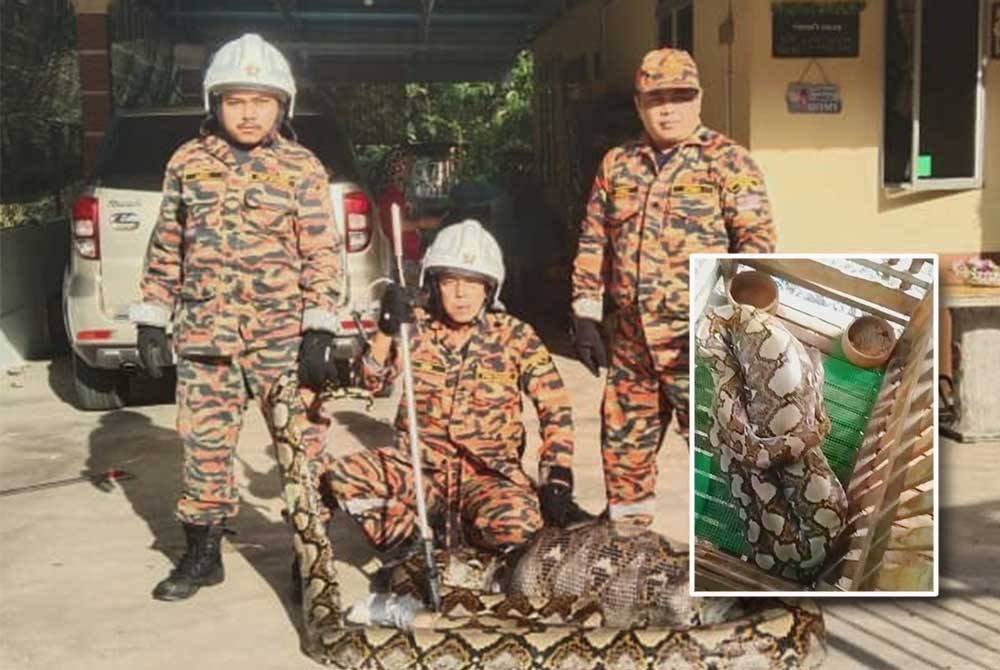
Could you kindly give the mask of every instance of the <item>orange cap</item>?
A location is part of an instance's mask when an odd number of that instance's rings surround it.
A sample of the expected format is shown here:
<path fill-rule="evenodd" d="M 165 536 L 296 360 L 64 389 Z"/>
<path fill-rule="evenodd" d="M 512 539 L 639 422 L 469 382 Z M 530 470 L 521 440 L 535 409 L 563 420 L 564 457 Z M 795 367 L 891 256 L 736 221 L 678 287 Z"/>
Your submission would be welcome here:
<path fill-rule="evenodd" d="M 680 49 L 664 48 L 651 51 L 646 54 L 636 71 L 635 78 L 635 89 L 638 94 L 659 89 L 682 88 L 701 90 L 696 64 L 688 52 Z"/>

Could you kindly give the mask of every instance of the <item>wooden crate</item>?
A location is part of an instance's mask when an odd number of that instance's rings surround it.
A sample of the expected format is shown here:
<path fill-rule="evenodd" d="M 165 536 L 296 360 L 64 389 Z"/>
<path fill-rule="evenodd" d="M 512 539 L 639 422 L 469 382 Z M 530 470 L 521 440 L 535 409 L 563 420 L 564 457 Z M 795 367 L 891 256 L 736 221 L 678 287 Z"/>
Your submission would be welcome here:
<path fill-rule="evenodd" d="M 795 591 L 810 590 L 931 592 L 935 587 L 934 541 L 935 348 L 933 318 L 936 308 L 933 283 L 916 276 L 930 259 L 915 259 L 905 272 L 871 259 L 850 259 L 852 266 L 865 267 L 901 281 L 899 288 L 856 276 L 815 260 L 751 257 L 708 261 L 692 283 L 692 314 L 700 318 L 707 306 L 725 301 L 718 278 L 728 279 L 743 264 L 842 303 L 903 326 L 898 343 L 887 365 L 846 489 L 849 505 L 847 528 L 815 582 L 805 585 L 771 576 L 746 561 L 723 552 L 702 539 L 695 544 L 695 579 L 698 590 L 765 591 Z M 853 316 L 844 314 L 840 324 L 781 299 L 776 317 L 804 343 L 830 356 L 844 358 L 839 341 L 844 326 Z M 904 291 L 915 286 L 921 298 Z"/>

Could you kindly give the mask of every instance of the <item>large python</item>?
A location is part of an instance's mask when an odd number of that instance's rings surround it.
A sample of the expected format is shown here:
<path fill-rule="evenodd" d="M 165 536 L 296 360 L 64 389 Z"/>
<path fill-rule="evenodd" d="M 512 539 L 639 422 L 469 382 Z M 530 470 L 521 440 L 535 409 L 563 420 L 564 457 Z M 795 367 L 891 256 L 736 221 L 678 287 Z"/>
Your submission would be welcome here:
<path fill-rule="evenodd" d="M 820 568 L 844 525 L 848 505 L 844 490 L 819 447 L 831 426 L 823 404 L 824 370 L 817 350 L 805 348 L 778 320 L 764 311 L 748 305 L 728 305 L 708 309 L 696 332 L 697 353 L 708 366 L 714 380 L 713 423 L 708 435 L 711 446 L 719 452 L 722 470 L 729 475 L 732 494 L 744 524 L 753 562 L 768 572 L 801 581 L 808 580 Z"/>
<path fill-rule="evenodd" d="M 757 601 L 737 619 L 693 626 L 710 608 L 693 606 L 683 594 L 687 581 L 681 553 L 671 550 L 665 541 L 652 548 L 659 553 L 638 576 L 648 589 L 646 625 L 593 627 L 606 621 L 605 612 L 594 613 L 587 600 L 562 591 L 554 577 L 559 571 L 546 568 L 541 576 L 550 592 L 539 594 L 490 594 L 445 585 L 442 612 L 429 617 L 429 626 L 406 629 L 346 625 L 341 602 L 334 552 L 322 514 L 317 462 L 308 460 L 298 427 L 309 409 L 303 405 L 294 373 L 285 374 L 269 393 L 266 405 L 283 481 L 283 494 L 293 528 L 293 546 L 302 571 L 303 650 L 317 662 L 345 670 L 363 669 L 382 670 L 465 668 L 476 670 L 537 670 L 669 668 L 815 668 L 825 656 L 822 615 L 811 601 Z M 519 561 L 507 581 L 530 589 L 536 587 L 541 575 L 532 566 L 553 558 L 553 548 L 568 551 L 577 531 L 543 533 Z M 600 593 L 594 585 L 627 583 L 630 578 L 616 579 L 613 574 L 643 558 L 637 554 L 614 565 L 599 560 L 586 581 L 574 580 L 577 589 Z M 618 536 L 622 549 L 642 553 L 648 551 L 649 535 L 630 541 L 627 534 L 588 530 L 604 544 Z M 650 609 L 666 604 L 667 616 L 683 625 L 651 625 L 658 621 Z"/>

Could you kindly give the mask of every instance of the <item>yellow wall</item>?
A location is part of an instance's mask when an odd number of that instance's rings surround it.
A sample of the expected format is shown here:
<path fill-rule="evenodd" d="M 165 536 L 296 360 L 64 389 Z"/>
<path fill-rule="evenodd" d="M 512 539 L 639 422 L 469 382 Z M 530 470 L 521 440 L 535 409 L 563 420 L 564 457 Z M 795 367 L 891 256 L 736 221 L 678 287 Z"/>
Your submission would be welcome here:
<path fill-rule="evenodd" d="M 872 251 L 904 249 L 937 252 L 961 252 L 1000 248 L 1000 143 L 988 139 L 1000 137 L 1000 61 L 991 61 L 987 69 L 987 147 L 984 170 L 986 188 L 956 192 L 905 194 L 887 198 L 880 184 L 880 154 L 882 123 L 884 0 L 869 0 L 860 17 L 860 58 L 821 60 L 828 78 L 840 85 L 844 111 L 838 115 L 788 114 L 784 100 L 787 84 L 799 78 L 806 62 L 801 59 L 775 59 L 770 56 L 771 16 L 767 3 L 755 3 L 742 29 L 751 33 L 755 47 L 751 56 L 750 73 L 752 92 L 749 146 L 764 170 L 779 229 L 779 251 Z"/>
<path fill-rule="evenodd" d="M 750 137 L 749 115 L 750 105 L 750 57 L 753 34 L 742 27 L 748 23 L 747 16 L 752 7 L 751 3 L 741 2 L 731 3 L 727 0 L 698 0 L 694 6 L 694 55 L 699 68 L 699 75 L 703 89 L 702 116 L 705 125 L 723 132 L 744 144 L 748 144 Z M 734 38 L 732 45 L 719 43 L 719 31 L 729 12 L 732 3 Z"/>
<path fill-rule="evenodd" d="M 881 186 L 880 161 L 882 118 L 885 0 L 869 0 L 860 17 L 860 53 L 858 58 L 820 60 L 828 78 L 842 88 L 843 112 L 835 115 L 788 114 L 784 103 L 787 85 L 800 78 L 807 60 L 771 58 L 771 3 L 760 0 L 696 0 L 694 7 L 694 43 L 704 89 L 703 118 L 706 124 L 729 134 L 749 148 L 764 170 L 779 230 L 779 252 L 815 251 L 820 252 L 904 250 L 958 253 L 1000 249 L 1000 140 L 1000 60 L 989 61 L 986 73 L 986 145 L 983 189 L 888 196 Z M 585 50 L 591 54 L 602 43 L 605 78 L 591 88 L 594 95 L 630 89 L 633 70 L 644 52 L 656 45 L 656 0 L 589 0 L 579 3 L 538 38 L 533 47 L 538 61 L 559 57 L 564 63 Z M 719 43 L 719 27 L 732 5 L 735 38 L 732 48 Z M 727 83 L 729 63 L 734 73 Z M 818 78 L 814 67 L 808 78 Z"/>

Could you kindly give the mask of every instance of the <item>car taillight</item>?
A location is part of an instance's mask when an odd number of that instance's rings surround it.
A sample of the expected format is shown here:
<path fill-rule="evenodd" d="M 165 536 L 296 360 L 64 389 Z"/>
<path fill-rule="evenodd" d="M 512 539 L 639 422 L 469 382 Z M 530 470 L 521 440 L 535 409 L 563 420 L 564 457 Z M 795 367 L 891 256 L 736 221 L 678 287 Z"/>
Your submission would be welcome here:
<path fill-rule="evenodd" d="M 97 341 L 110 339 L 112 332 L 111 330 L 86 330 L 82 331 L 78 331 L 76 339 L 79 341 Z"/>
<path fill-rule="evenodd" d="M 345 319 L 340 321 L 341 328 L 341 332 L 353 333 L 358 331 L 358 321 Z M 361 328 L 367 333 L 372 333 L 376 328 L 375 322 L 369 318 L 362 318 L 360 321 Z"/>
<path fill-rule="evenodd" d="M 90 196 L 81 196 L 74 201 L 72 209 L 72 234 L 76 251 L 83 259 L 100 259 L 99 230 L 99 208 L 97 199 Z"/>
<path fill-rule="evenodd" d="M 348 252 L 353 253 L 364 251 L 368 246 L 372 238 L 371 203 L 363 192 L 349 192 L 344 195 L 344 210 L 346 218 L 346 248 Z"/>

